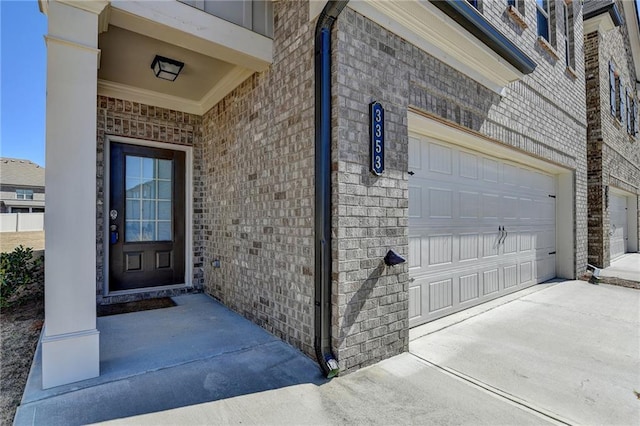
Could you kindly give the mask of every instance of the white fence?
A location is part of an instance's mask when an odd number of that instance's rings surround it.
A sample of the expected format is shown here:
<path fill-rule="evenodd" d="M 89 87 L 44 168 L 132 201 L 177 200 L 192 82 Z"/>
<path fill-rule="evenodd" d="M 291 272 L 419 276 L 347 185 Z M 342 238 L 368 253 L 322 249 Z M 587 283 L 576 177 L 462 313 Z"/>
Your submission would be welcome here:
<path fill-rule="evenodd" d="M 0 213 L 0 232 L 13 232 L 36 231 L 40 231 L 44 230 L 44 213 Z"/>

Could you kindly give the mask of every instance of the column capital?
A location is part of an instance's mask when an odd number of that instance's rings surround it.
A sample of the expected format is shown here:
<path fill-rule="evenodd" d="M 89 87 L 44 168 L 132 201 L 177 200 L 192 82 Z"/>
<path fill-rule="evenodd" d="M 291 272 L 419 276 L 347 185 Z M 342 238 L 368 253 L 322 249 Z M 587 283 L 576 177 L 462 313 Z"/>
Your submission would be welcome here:
<path fill-rule="evenodd" d="M 49 9 L 49 4 L 55 2 L 69 6 L 98 15 L 98 26 L 99 24 L 98 32 L 101 33 L 107 31 L 110 15 L 110 0 L 38 0 L 39 7 L 40 11 L 46 15 L 48 15 Z"/>

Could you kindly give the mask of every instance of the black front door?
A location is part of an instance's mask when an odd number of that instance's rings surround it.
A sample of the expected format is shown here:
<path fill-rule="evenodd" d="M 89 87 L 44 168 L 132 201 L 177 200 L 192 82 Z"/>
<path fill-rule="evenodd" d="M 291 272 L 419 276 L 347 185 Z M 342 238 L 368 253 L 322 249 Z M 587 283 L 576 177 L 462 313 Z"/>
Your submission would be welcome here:
<path fill-rule="evenodd" d="M 109 291 L 116 291 L 185 283 L 185 152 L 117 143 L 112 143 L 110 154 L 110 187 L 108 217 L 109 229 Z"/>

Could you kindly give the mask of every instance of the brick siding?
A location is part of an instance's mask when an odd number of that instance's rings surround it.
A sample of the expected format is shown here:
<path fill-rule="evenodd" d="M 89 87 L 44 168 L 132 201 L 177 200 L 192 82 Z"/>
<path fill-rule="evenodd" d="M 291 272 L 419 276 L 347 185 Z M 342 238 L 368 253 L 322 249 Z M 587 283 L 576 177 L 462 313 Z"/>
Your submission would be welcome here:
<path fill-rule="evenodd" d="M 609 79 L 609 61 L 613 62 L 624 86 L 635 94 L 635 84 L 636 78 L 626 24 L 603 33 L 598 31 L 585 35 L 585 56 L 588 126 L 587 138 L 588 156 L 589 220 L 588 224 L 589 240 L 589 262 L 600 267 L 610 266 L 610 241 L 609 237 L 610 217 L 605 192 L 607 187 L 619 188 L 637 196 L 640 194 L 640 142 L 637 137 L 630 136 L 625 127 L 610 112 Z M 617 4 L 624 22 L 625 18 L 622 4 Z"/>

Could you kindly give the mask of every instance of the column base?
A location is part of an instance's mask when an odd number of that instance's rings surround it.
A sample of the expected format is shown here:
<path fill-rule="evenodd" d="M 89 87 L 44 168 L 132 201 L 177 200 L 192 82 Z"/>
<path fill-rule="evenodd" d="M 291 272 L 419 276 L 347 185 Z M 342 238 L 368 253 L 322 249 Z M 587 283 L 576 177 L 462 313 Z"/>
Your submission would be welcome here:
<path fill-rule="evenodd" d="M 46 329 L 42 342 L 42 385 L 44 389 L 71 383 L 92 378 L 99 376 L 99 333 L 96 329 L 73 333 L 50 336 L 46 336 Z"/>

